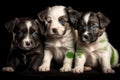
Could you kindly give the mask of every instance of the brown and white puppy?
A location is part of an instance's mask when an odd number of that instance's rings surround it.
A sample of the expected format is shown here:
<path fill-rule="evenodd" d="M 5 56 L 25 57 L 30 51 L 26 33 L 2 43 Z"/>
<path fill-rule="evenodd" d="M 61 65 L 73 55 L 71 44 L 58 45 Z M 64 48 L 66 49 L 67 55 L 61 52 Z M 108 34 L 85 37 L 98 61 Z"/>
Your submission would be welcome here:
<path fill-rule="evenodd" d="M 84 71 L 84 66 L 96 67 L 96 66 L 100 65 L 104 73 L 112 73 L 116 72 L 111 68 L 114 67 L 118 64 L 118 62 L 119 58 L 117 50 L 109 43 L 105 30 L 108 25 L 110 21 L 107 17 L 100 12 L 89 12 L 81 14 L 82 13 L 76 12 L 76 15 L 70 14 L 70 19 L 71 17 L 74 27 L 77 29 L 78 33 L 78 37 L 77 41 L 76 46 L 75 61 L 75 66 L 73 70 L 74 73 L 83 73 Z M 71 11 L 73 10 L 69 10 L 67 11 Z"/>
<path fill-rule="evenodd" d="M 39 67 L 39 71 L 49 71 L 50 69 L 51 61 L 53 58 L 58 62 L 62 62 L 63 64 L 62 68 L 60 68 L 60 71 L 64 72 L 65 71 L 71 71 L 73 59 L 74 53 L 74 39 L 73 32 L 72 28 L 69 23 L 69 19 L 65 9 L 67 8 L 63 6 L 52 6 L 54 7 L 49 7 L 45 10 L 39 13 L 38 16 L 41 21 L 45 22 L 46 27 L 45 36 L 45 44 L 44 57 L 42 65 Z"/>
<path fill-rule="evenodd" d="M 40 66 L 43 58 L 43 48 L 42 35 L 40 27 L 42 27 L 42 25 L 39 25 L 41 24 L 37 22 L 39 21 L 29 18 L 25 17 L 27 18 L 14 18 L 16 19 L 9 21 L 11 22 L 6 23 L 6 27 L 10 34 L 11 36 L 12 34 L 11 44 L 10 53 L 8 57 L 8 61 L 6 67 L 2 67 L 4 68 L 1 70 L 9 72 L 20 71 L 24 70 L 25 71 L 31 70 L 38 71 L 39 64 Z"/>

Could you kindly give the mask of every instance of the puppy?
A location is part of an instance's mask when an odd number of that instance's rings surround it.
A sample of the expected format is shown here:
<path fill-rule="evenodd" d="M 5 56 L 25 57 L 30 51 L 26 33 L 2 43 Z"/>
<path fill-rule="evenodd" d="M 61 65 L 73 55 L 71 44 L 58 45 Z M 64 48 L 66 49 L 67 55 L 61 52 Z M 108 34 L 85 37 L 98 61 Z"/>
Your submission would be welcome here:
<path fill-rule="evenodd" d="M 49 7 L 45 10 L 39 13 L 38 16 L 40 20 L 40 21 L 44 22 L 46 26 L 45 31 L 46 29 L 44 36 L 45 34 L 45 46 L 43 62 L 41 66 L 39 67 L 39 71 L 48 71 L 50 70 L 51 60 L 54 58 L 59 64 L 59 62 L 64 64 L 63 65 L 61 69 L 60 67 L 60 71 L 64 72 L 69 71 L 71 71 L 72 64 L 73 60 L 74 52 L 74 38 L 73 34 L 74 36 L 73 30 L 69 23 L 69 20 L 68 15 L 66 11 L 66 7 L 62 6 L 55 5 L 57 6 Z"/>
<path fill-rule="evenodd" d="M 108 25 L 110 21 L 107 17 L 100 12 L 91 12 L 83 13 L 83 14 L 69 8 L 68 12 L 73 13 L 73 12 L 76 14 L 69 14 L 72 22 L 73 22 L 74 28 L 76 28 L 78 32 L 78 36 L 76 46 L 75 61 L 75 66 L 73 70 L 74 73 L 83 73 L 84 71 L 84 66 L 96 67 L 96 66 L 100 65 L 102 69 L 103 73 L 112 73 L 116 72 L 111 68 L 114 67 L 118 64 L 118 62 L 119 58 L 117 50 L 112 46 L 108 40 L 107 35 L 105 31 L 105 30 Z"/>
<path fill-rule="evenodd" d="M 6 23 L 6 27 L 9 32 L 12 36 L 11 43 L 10 53 L 8 57 L 7 67 L 3 67 L 2 70 L 4 71 L 11 72 L 25 70 L 25 71 L 28 70 L 38 71 L 38 66 L 40 66 L 43 56 L 44 56 L 43 53 L 42 31 L 41 32 L 40 27 L 41 27 L 43 26 L 39 24 L 37 20 L 35 20 L 25 17 L 27 18 L 14 18 L 16 19 L 9 21 L 11 22 Z"/>

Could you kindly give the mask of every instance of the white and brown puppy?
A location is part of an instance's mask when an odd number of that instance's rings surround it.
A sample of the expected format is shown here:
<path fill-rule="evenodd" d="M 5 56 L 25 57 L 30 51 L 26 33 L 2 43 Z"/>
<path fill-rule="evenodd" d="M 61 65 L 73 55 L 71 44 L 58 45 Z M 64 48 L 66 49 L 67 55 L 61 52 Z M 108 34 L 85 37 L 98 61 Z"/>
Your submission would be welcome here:
<path fill-rule="evenodd" d="M 84 66 L 88 66 L 92 67 L 101 66 L 103 72 L 106 73 L 112 73 L 116 72 L 111 68 L 114 67 L 118 64 L 118 62 L 119 58 L 117 50 L 109 43 L 105 30 L 108 25 L 110 21 L 107 17 L 100 12 L 89 12 L 81 14 L 82 13 L 76 12 L 76 15 L 74 15 L 70 14 L 71 21 L 72 21 L 74 26 L 77 30 L 78 32 L 78 37 L 76 46 L 77 48 L 75 55 L 75 66 L 73 70 L 74 73 L 83 73 L 84 71 Z M 67 10 L 71 12 L 73 11 L 71 10 Z"/>
<path fill-rule="evenodd" d="M 41 65 L 43 57 L 43 49 L 42 34 L 42 30 L 40 29 L 42 26 L 38 21 L 27 17 L 23 17 L 25 18 L 14 18 L 16 19 L 9 21 L 11 22 L 6 23 L 6 27 L 10 34 L 12 36 L 11 41 L 10 53 L 8 55 L 8 59 L 6 67 L 3 67 L 2 70 L 5 71 L 9 72 L 20 71 L 26 71 L 31 70 L 38 71 L 39 64 L 40 65 Z"/>
<path fill-rule="evenodd" d="M 52 6 L 54 7 L 49 7 L 45 10 L 39 13 L 38 16 L 41 21 L 45 22 L 46 27 L 45 36 L 45 44 L 44 57 L 42 65 L 39 67 L 39 71 L 48 71 L 50 70 L 51 60 L 54 59 L 58 62 L 62 62 L 63 64 L 62 68 L 60 68 L 60 71 L 64 72 L 67 71 L 71 71 L 73 59 L 74 53 L 74 38 L 73 34 L 72 27 L 70 27 L 68 16 L 65 9 L 67 8 L 63 6 Z"/>

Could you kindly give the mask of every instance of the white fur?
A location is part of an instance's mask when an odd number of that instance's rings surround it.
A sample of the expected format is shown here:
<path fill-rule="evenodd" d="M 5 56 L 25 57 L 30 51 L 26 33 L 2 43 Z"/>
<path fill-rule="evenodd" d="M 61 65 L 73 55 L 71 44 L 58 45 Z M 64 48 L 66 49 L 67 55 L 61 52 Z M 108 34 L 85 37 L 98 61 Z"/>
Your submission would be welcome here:
<path fill-rule="evenodd" d="M 26 21 L 26 24 L 28 31 L 29 29 L 32 25 L 31 21 Z"/>
<path fill-rule="evenodd" d="M 45 53 L 43 61 L 43 63 L 40 67 L 39 65 L 39 71 L 49 71 L 50 69 L 50 67 L 51 61 L 53 57 L 52 53 L 48 50 L 45 50 L 44 53 Z"/>
<path fill-rule="evenodd" d="M 30 28 L 32 25 L 31 21 L 26 21 L 27 30 L 28 30 L 26 37 L 23 39 L 23 47 L 27 47 L 26 42 L 30 42 L 29 32 Z"/>
<path fill-rule="evenodd" d="M 88 24 L 89 18 L 90 17 L 90 13 L 88 13 L 84 16 L 84 20 L 86 24 Z"/>
<path fill-rule="evenodd" d="M 2 71 L 9 72 L 14 72 L 14 69 L 11 67 L 4 67 L 3 66 Z"/>
<path fill-rule="evenodd" d="M 85 34 L 83 35 L 88 35 L 88 31 L 87 31 L 83 33 Z"/>
<path fill-rule="evenodd" d="M 79 41 L 79 40 L 78 38 L 77 49 L 82 49 L 83 53 L 81 57 L 81 58 L 76 55 L 75 60 L 75 69 L 74 67 L 73 72 L 77 73 L 81 73 L 84 72 L 83 68 L 86 64 L 86 66 L 96 67 L 98 64 L 98 60 L 100 64 L 104 73 L 114 73 L 114 70 L 111 68 L 114 67 L 118 64 L 118 58 L 119 60 L 118 55 L 118 53 L 115 48 L 113 48 L 113 47 L 109 42 L 107 39 L 106 33 L 104 32 L 98 39 L 98 40 L 92 43 L 88 44 L 84 44 Z M 112 53 L 112 47 L 113 49 L 115 53 L 115 60 L 113 64 L 111 66 L 110 61 Z M 104 42 L 101 42 L 101 40 L 104 40 Z"/>

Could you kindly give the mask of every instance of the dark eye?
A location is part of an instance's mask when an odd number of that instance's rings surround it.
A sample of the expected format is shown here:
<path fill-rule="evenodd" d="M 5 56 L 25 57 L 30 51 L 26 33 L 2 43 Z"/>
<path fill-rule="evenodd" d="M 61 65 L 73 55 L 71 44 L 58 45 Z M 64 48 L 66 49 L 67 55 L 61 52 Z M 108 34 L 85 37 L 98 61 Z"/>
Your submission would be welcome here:
<path fill-rule="evenodd" d="M 21 38 L 23 36 L 23 32 L 21 31 L 19 31 L 18 34 Z"/>
<path fill-rule="evenodd" d="M 84 27 L 81 25 L 80 25 L 78 26 L 78 30 L 80 30 Z"/>
<path fill-rule="evenodd" d="M 50 17 L 48 17 L 47 20 L 48 23 L 51 23 L 52 21 Z"/>
<path fill-rule="evenodd" d="M 34 37 L 38 35 L 38 32 L 35 32 L 32 34 Z"/>
<path fill-rule="evenodd" d="M 64 25 L 66 21 L 62 18 L 58 21 L 63 25 Z"/>

